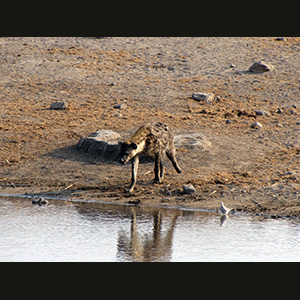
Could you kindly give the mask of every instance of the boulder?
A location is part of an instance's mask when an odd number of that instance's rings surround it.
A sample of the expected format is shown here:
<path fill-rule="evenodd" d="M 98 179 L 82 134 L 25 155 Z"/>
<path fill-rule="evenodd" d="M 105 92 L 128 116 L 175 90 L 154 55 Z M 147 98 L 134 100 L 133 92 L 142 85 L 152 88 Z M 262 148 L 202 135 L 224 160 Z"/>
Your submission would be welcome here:
<path fill-rule="evenodd" d="M 201 150 L 203 151 L 208 150 L 210 149 L 212 145 L 210 141 L 200 133 L 192 133 L 188 134 L 178 135 L 174 136 L 174 143 L 177 148 L 181 148 Z"/>
<path fill-rule="evenodd" d="M 249 69 L 250 72 L 259 73 L 261 73 L 271 71 L 275 68 L 274 67 L 268 64 L 263 61 L 258 61 L 260 62 L 255 62 Z"/>
<path fill-rule="evenodd" d="M 119 148 L 118 141 L 122 138 L 119 134 L 111 130 L 99 130 L 93 133 L 85 138 L 80 139 L 76 147 L 77 150 L 81 150 L 88 153 L 92 155 L 96 155 L 100 158 L 113 161 L 117 159 L 119 155 Z"/>

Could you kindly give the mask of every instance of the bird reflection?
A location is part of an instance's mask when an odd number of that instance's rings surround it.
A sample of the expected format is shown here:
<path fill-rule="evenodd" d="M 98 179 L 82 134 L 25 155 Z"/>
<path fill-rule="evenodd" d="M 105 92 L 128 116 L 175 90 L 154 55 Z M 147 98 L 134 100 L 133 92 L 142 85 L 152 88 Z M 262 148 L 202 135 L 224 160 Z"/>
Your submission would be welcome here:
<path fill-rule="evenodd" d="M 230 217 L 226 214 L 227 215 L 223 214 L 220 218 L 220 226 L 222 227 L 226 222 L 229 218 Z"/>

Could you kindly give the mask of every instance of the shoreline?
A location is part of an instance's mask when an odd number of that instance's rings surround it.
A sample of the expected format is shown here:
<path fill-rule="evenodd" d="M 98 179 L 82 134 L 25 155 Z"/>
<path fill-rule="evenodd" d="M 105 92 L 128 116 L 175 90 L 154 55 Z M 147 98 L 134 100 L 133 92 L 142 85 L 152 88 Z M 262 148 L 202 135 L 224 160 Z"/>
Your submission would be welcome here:
<path fill-rule="evenodd" d="M 11 198 L 21 199 L 23 198 L 30 201 L 37 198 L 42 197 L 47 200 L 64 202 L 70 204 L 75 203 L 79 203 L 90 204 L 88 203 L 97 204 L 108 205 L 133 206 L 137 206 L 143 208 L 152 208 L 172 210 L 195 211 L 205 212 L 210 213 L 219 214 L 222 216 L 220 212 L 219 208 L 211 208 L 201 207 L 186 205 L 171 205 L 160 203 L 136 203 L 124 202 L 110 201 L 95 199 L 82 199 L 63 197 L 45 195 L 41 194 L 37 195 L 21 194 L 8 194 L 0 193 L 0 199 L 3 198 L 13 199 Z M 256 212 L 250 212 L 246 210 L 235 210 L 235 208 L 231 214 L 235 215 L 240 214 L 245 215 L 250 215 L 267 219 L 280 219 L 295 220 L 299 220 L 300 218 L 299 216 L 283 215 L 277 215 L 276 212 L 271 214 L 267 214 Z"/>

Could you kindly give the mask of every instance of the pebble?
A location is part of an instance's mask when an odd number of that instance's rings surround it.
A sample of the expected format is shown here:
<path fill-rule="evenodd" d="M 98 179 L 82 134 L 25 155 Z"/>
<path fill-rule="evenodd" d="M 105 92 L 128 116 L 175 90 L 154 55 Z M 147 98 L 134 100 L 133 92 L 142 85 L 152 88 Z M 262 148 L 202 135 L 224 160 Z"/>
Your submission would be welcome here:
<path fill-rule="evenodd" d="M 114 105 L 114 109 L 126 109 L 127 108 L 127 104 L 124 103 L 120 104 Z"/>
<path fill-rule="evenodd" d="M 252 126 L 249 127 L 256 129 L 262 129 L 263 127 L 261 123 L 257 122 L 254 123 L 250 125 Z"/>
<path fill-rule="evenodd" d="M 210 93 L 195 92 L 197 93 L 193 93 L 192 96 L 193 99 L 200 102 L 205 101 L 206 103 L 210 103 L 214 101 L 215 97 L 214 94 Z"/>
<path fill-rule="evenodd" d="M 261 73 L 271 71 L 275 68 L 274 67 L 268 64 L 263 61 L 258 61 L 260 62 L 255 62 L 249 69 L 250 72 L 259 73 Z"/>
<path fill-rule="evenodd" d="M 67 106 L 67 103 L 63 101 L 64 102 L 55 102 L 51 104 L 50 109 L 55 110 L 66 110 Z"/>
<path fill-rule="evenodd" d="M 196 191 L 195 187 L 191 184 L 186 184 L 188 185 L 183 185 L 183 193 L 186 194 L 195 194 L 196 192 Z"/>
<path fill-rule="evenodd" d="M 229 64 L 231 65 L 228 67 L 232 68 L 236 68 L 237 67 L 233 64 Z"/>

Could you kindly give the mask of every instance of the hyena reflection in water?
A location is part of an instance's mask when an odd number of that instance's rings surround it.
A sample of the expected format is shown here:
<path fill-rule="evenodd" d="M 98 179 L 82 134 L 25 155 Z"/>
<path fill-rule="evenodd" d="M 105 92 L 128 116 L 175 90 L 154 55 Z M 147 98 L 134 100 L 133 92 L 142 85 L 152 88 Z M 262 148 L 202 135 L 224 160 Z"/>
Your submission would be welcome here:
<path fill-rule="evenodd" d="M 154 157 L 155 161 L 154 173 L 155 173 L 154 183 L 162 183 L 164 174 L 163 158 L 164 154 L 170 159 L 177 173 L 181 173 L 181 169 L 178 164 L 175 154 L 176 152 L 174 144 L 174 137 L 171 129 L 166 125 L 160 122 L 149 123 L 142 126 L 127 140 L 120 144 L 120 163 L 125 164 L 132 159 L 132 175 L 131 184 L 128 191 L 132 193 L 136 184 L 139 159 L 142 154 L 148 155 Z"/>

